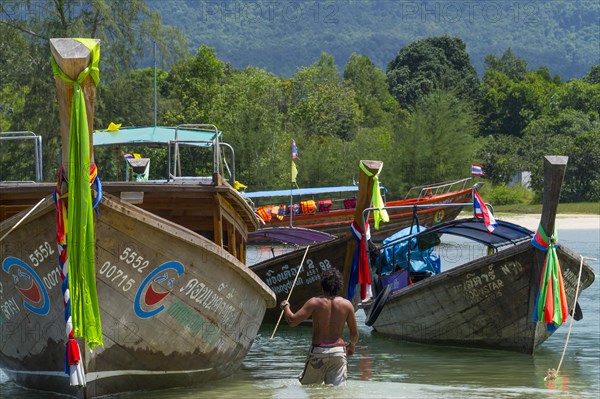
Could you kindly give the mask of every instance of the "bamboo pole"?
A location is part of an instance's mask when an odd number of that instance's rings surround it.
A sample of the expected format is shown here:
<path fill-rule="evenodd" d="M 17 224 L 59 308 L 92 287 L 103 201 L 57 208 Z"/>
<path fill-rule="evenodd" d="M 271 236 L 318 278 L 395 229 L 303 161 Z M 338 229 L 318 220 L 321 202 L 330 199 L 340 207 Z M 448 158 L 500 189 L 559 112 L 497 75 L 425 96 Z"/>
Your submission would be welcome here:
<path fill-rule="evenodd" d="M 305 252 L 300 265 L 298 269 L 294 280 L 289 292 L 286 300 L 289 302 L 291 295 L 301 271 L 302 270 L 305 259 L 311 245 L 307 245 Z M 284 313 L 285 309 L 282 309 L 280 315 L 273 332 L 271 336 L 271 340 L 273 338 Z"/>

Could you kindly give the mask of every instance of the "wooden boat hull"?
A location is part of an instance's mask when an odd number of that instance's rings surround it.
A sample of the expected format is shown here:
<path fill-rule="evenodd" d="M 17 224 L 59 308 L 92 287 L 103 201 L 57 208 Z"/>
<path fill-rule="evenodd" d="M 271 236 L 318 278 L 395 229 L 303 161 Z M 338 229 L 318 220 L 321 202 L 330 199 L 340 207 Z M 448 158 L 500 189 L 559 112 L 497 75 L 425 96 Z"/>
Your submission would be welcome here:
<path fill-rule="evenodd" d="M 293 309 L 298 309 L 311 297 L 318 294 L 322 291 L 320 283 L 320 274 L 329 267 L 337 267 L 342 273 L 346 260 L 348 245 L 356 240 L 349 234 L 351 221 L 345 221 L 344 228 L 339 227 L 339 238 L 328 241 L 311 246 L 308 250 L 304 266 L 301 271 L 289 301 Z M 287 298 L 292 284 L 305 252 L 304 248 L 255 264 L 249 267 L 276 293 L 278 303 Z M 445 207 L 441 203 L 439 207 L 418 209 L 418 217 L 421 225 L 432 226 L 447 221 L 455 219 L 461 211 L 461 207 Z M 386 232 L 386 236 L 390 236 L 390 232 L 410 226 L 413 218 L 413 211 L 404 209 L 390 214 L 390 223 L 380 223 L 380 230 L 370 229 L 372 236 L 381 236 L 382 232 Z M 472 190 L 467 190 L 458 194 L 452 194 L 443 199 L 447 203 L 462 203 L 470 200 Z M 278 320 L 280 312 L 278 308 L 266 310 L 264 323 L 274 323 Z"/>
<path fill-rule="evenodd" d="M 102 182 L 104 192 L 109 193 L 152 213 L 201 234 L 212 241 L 214 237 L 209 233 L 213 228 L 212 210 L 217 202 L 216 196 L 220 195 L 226 198 L 235 213 L 254 231 L 259 226 L 251 205 L 247 202 L 232 188 L 226 185 L 217 186 L 195 182 L 182 183 L 162 181 L 164 182 Z M 54 192 L 57 183 L 1 183 L 0 188 L 0 222 L 35 205 L 39 201 Z M 247 235 L 248 228 L 238 223 L 240 229 Z"/>
<path fill-rule="evenodd" d="M 292 222 L 293 226 L 317 230 L 338 236 L 345 235 L 355 216 L 355 209 L 339 209 L 326 212 L 319 212 L 308 214 L 293 215 Z M 391 201 L 386 202 L 386 207 L 434 204 L 463 203 L 472 203 L 472 190 L 469 188 L 448 193 L 433 195 L 429 197 L 414 198 L 405 200 Z M 404 227 L 410 226 L 413 214 L 412 210 L 403 209 L 387 210 L 390 218 L 389 223 L 380 223 L 380 230 L 375 230 L 372 217 L 370 220 L 372 241 L 380 241 Z M 421 209 L 418 212 L 419 221 L 421 225 L 429 226 L 456 218 L 461 211 L 460 207 L 444 208 L 441 204 L 439 208 Z M 290 226 L 289 215 L 280 220 L 273 218 L 264 227 L 286 227 Z"/>
<path fill-rule="evenodd" d="M 535 250 L 529 242 L 511 248 L 433 276 L 390 294 L 373 326 L 378 333 L 393 336 L 403 340 L 423 343 L 508 350 L 530 354 L 554 332 L 544 324 L 534 322 L 530 316 L 535 303 L 530 302 L 530 287 L 538 287 L 532 280 Z M 558 252 L 569 309 L 575 309 L 574 297 L 579 272 L 580 260 L 567 248 L 560 246 Z M 580 286 L 580 292 L 591 285 L 594 280 L 594 272 L 584 264 Z"/>
<path fill-rule="evenodd" d="M 321 273 L 334 266 L 343 273 L 347 243 L 355 238 L 344 236 L 320 243 L 309 247 L 301 269 L 300 268 L 306 249 L 299 249 L 250 266 L 251 270 L 273 290 L 279 303 L 287 298 L 296 276 L 300 272 L 289 300 L 292 309 L 297 310 L 310 298 L 322 292 L 321 283 Z M 281 310 L 277 307 L 266 311 L 263 323 L 277 323 Z"/>
<path fill-rule="evenodd" d="M 0 344 L 0 368 L 18 384 L 26 387 L 79 396 L 93 397 L 135 390 L 159 389 L 203 383 L 226 377 L 238 368 L 253 342 L 266 309 L 275 305 L 273 294 L 264 283 L 243 264 L 222 248 L 193 232 L 111 196 L 104 196 L 95 222 L 96 240 L 95 252 L 96 278 L 102 323 L 104 346 L 90 352 L 81 344 L 87 381 L 86 390 L 71 387 L 64 368 L 66 338 L 63 300 L 55 239 L 55 216 L 53 199 L 49 197 L 0 243 L 2 267 L 0 271 L 0 327 L 5 333 Z M 0 237 L 9 231 L 23 215 L 18 215 L 0 224 Z"/>

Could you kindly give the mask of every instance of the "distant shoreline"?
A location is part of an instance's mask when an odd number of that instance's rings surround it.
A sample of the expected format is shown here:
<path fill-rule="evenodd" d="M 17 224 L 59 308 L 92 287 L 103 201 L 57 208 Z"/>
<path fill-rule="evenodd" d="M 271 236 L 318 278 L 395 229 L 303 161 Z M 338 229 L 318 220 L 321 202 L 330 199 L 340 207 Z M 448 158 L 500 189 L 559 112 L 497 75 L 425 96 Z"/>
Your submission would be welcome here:
<path fill-rule="evenodd" d="M 600 229 L 600 215 L 588 214 L 557 214 L 556 221 L 557 229 L 575 230 L 586 229 Z M 540 218 L 540 214 L 516 214 L 500 213 L 500 212 L 495 215 L 496 219 L 507 221 L 517 224 L 532 230 L 536 230 L 539 224 Z"/>
<path fill-rule="evenodd" d="M 559 213 L 556 218 L 557 224 L 557 229 L 569 229 L 573 230 L 588 229 L 600 229 L 600 215 L 596 214 L 561 214 Z M 540 218 L 540 214 L 530 213 L 519 213 L 497 212 L 493 216 L 498 220 L 507 221 L 527 228 L 535 231 L 539 224 Z M 459 216 L 459 218 L 472 216 L 463 211 Z"/>

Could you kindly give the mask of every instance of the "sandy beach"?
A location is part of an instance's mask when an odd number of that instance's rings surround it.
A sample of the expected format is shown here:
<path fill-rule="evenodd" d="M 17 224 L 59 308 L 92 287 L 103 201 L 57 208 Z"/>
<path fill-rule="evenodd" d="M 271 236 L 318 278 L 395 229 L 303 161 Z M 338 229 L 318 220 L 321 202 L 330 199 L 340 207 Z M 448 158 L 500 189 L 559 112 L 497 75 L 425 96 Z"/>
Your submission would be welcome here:
<path fill-rule="evenodd" d="M 566 229 L 600 229 L 600 215 L 567 214 L 558 214 L 556 220 L 558 230 Z M 520 215 L 499 213 L 495 215 L 496 219 L 508 221 L 525 227 L 531 230 L 536 230 L 540 219 L 540 214 L 522 214 Z"/>

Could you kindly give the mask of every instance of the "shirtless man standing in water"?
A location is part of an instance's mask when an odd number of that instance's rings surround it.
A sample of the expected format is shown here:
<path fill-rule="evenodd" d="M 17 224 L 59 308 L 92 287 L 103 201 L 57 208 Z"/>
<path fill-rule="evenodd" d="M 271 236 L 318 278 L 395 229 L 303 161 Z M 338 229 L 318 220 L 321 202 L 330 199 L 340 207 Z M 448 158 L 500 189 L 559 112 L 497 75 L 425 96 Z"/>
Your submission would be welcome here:
<path fill-rule="evenodd" d="M 345 385 L 347 378 L 347 362 L 346 355 L 352 355 L 355 351 L 355 345 L 359 338 L 354 308 L 351 302 L 337 295 L 342 287 L 342 275 L 337 269 L 332 268 L 323 272 L 321 282 L 323 295 L 309 299 L 295 314 L 291 311 L 288 301 L 284 301 L 279 305 L 284 311 L 286 319 L 289 325 L 296 326 L 305 320 L 312 317 L 313 330 L 312 335 L 312 345 L 303 373 L 298 377 L 302 385 L 321 384 Z M 347 324 L 350 332 L 350 342 L 346 345 L 343 334 L 345 324 Z"/>

